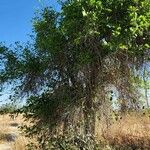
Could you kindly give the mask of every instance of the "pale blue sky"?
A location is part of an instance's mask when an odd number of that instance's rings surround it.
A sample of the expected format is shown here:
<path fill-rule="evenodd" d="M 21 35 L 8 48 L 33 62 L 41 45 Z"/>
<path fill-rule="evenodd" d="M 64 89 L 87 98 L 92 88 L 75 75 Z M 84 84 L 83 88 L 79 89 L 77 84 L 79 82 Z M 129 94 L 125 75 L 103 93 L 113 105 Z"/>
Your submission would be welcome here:
<path fill-rule="evenodd" d="M 32 25 L 31 21 L 34 16 L 34 12 L 38 9 L 40 9 L 44 7 L 45 6 L 51 5 L 53 7 L 57 10 L 59 9 L 59 7 L 55 0 L 0 0 L 0 42 L 5 42 L 6 44 L 10 44 L 15 42 L 16 41 L 23 41 L 23 42 L 27 41 L 28 37 L 28 34 L 30 34 L 32 30 Z"/>

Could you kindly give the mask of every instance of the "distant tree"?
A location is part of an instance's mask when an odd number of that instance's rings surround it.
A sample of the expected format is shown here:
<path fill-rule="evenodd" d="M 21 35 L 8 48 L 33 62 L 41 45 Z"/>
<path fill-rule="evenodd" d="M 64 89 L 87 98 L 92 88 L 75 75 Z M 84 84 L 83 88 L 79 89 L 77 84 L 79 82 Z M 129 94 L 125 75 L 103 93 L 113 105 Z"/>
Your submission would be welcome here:
<path fill-rule="evenodd" d="M 11 103 L 7 103 L 0 106 L 0 114 L 4 114 L 15 113 L 16 109 L 17 111 L 17 106 Z"/>

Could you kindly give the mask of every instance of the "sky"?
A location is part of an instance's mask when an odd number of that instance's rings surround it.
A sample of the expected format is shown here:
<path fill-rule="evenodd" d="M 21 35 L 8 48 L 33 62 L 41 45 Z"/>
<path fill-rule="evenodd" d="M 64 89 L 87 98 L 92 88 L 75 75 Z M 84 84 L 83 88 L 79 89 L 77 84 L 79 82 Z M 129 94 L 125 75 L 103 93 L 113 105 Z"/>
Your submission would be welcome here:
<path fill-rule="evenodd" d="M 29 40 L 30 40 L 29 35 L 30 34 L 32 33 L 32 19 L 35 15 L 35 12 L 47 6 L 52 6 L 55 10 L 59 10 L 60 8 L 58 4 L 57 5 L 56 0 L 0 0 L 0 42 L 3 42 L 8 46 L 12 44 L 17 41 L 19 41 L 23 43 Z M 9 91 L 8 89 L 4 91 L 6 92 L 0 93 L 0 95 L 3 94 L 3 96 L 0 96 L 0 105 L 4 103 L 6 103 L 6 101 L 8 98 L 11 91 Z"/>
<path fill-rule="evenodd" d="M 45 6 L 51 5 L 53 7 L 57 10 L 59 9 L 59 7 L 55 0 L 0 0 L 0 42 L 5 42 L 7 45 L 12 44 L 17 41 L 26 42 L 28 39 L 29 41 L 29 34 L 31 33 L 32 29 L 32 18 L 34 17 L 34 13 L 38 10 L 41 9 Z"/>

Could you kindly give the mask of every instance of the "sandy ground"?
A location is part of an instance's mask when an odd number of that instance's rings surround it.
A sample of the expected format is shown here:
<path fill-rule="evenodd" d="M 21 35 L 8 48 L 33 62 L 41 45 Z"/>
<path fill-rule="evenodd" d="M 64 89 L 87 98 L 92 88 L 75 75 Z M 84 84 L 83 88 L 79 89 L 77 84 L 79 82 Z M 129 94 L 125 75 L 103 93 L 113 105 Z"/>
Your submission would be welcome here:
<path fill-rule="evenodd" d="M 20 132 L 18 126 L 21 125 L 21 122 L 19 118 L 18 118 L 14 120 L 12 119 L 7 115 L 8 116 L 0 116 L 0 134 L 3 134 L 8 136 L 6 137 L 5 138 L 0 140 L 0 150 L 15 150 L 12 147 L 15 142 L 20 135 Z"/>
<path fill-rule="evenodd" d="M 12 146 L 14 142 L 12 141 L 8 142 L 10 141 L 2 141 L 4 142 L 0 143 L 0 150 L 12 150 Z M 10 134 L 14 135 L 19 136 L 19 133 L 17 127 L 13 128 L 15 127 L 10 127 L 9 130 L 10 128 L 10 132 L 7 133 L 9 134 L 12 135 Z"/>
<path fill-rule="evenodd" d="M 0 143 L 0 150 L 12 150 L 12 145 L 13 141 L 9 142 L 10 141 L 2 141 L 4 142 Z M 10 134 L 18 136 L 19 135 L 18 128 L 16 127 L 9 127 L 9 130 L 7 134 L 9 134 L 12 135 Z"/>
<path fill-rule="evenodd" d="M 0 150 L 11 150 L 11 146 L 7 143 L 3 143 L 5 144 L 0 144 Z"/>

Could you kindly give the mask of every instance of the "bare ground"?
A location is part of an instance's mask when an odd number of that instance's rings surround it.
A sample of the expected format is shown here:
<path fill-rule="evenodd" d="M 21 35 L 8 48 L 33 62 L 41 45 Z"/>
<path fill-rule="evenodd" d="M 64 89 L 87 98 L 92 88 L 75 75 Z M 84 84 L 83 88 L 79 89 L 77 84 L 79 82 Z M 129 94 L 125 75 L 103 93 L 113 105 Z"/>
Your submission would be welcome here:
<path fill-rule="evenodd" d="M 18 127 L 23 123 L 23 120 L 21 116 L 17 117 L 14 121 L 13 119 L 8 116 L 10 115 L 1 115 L 0 118 L 0 150 L 24 150 L 25 148 L 26 143 L 25 143 L 26 141 L 25 137 L 22 136 L 20 131 Z"/>

